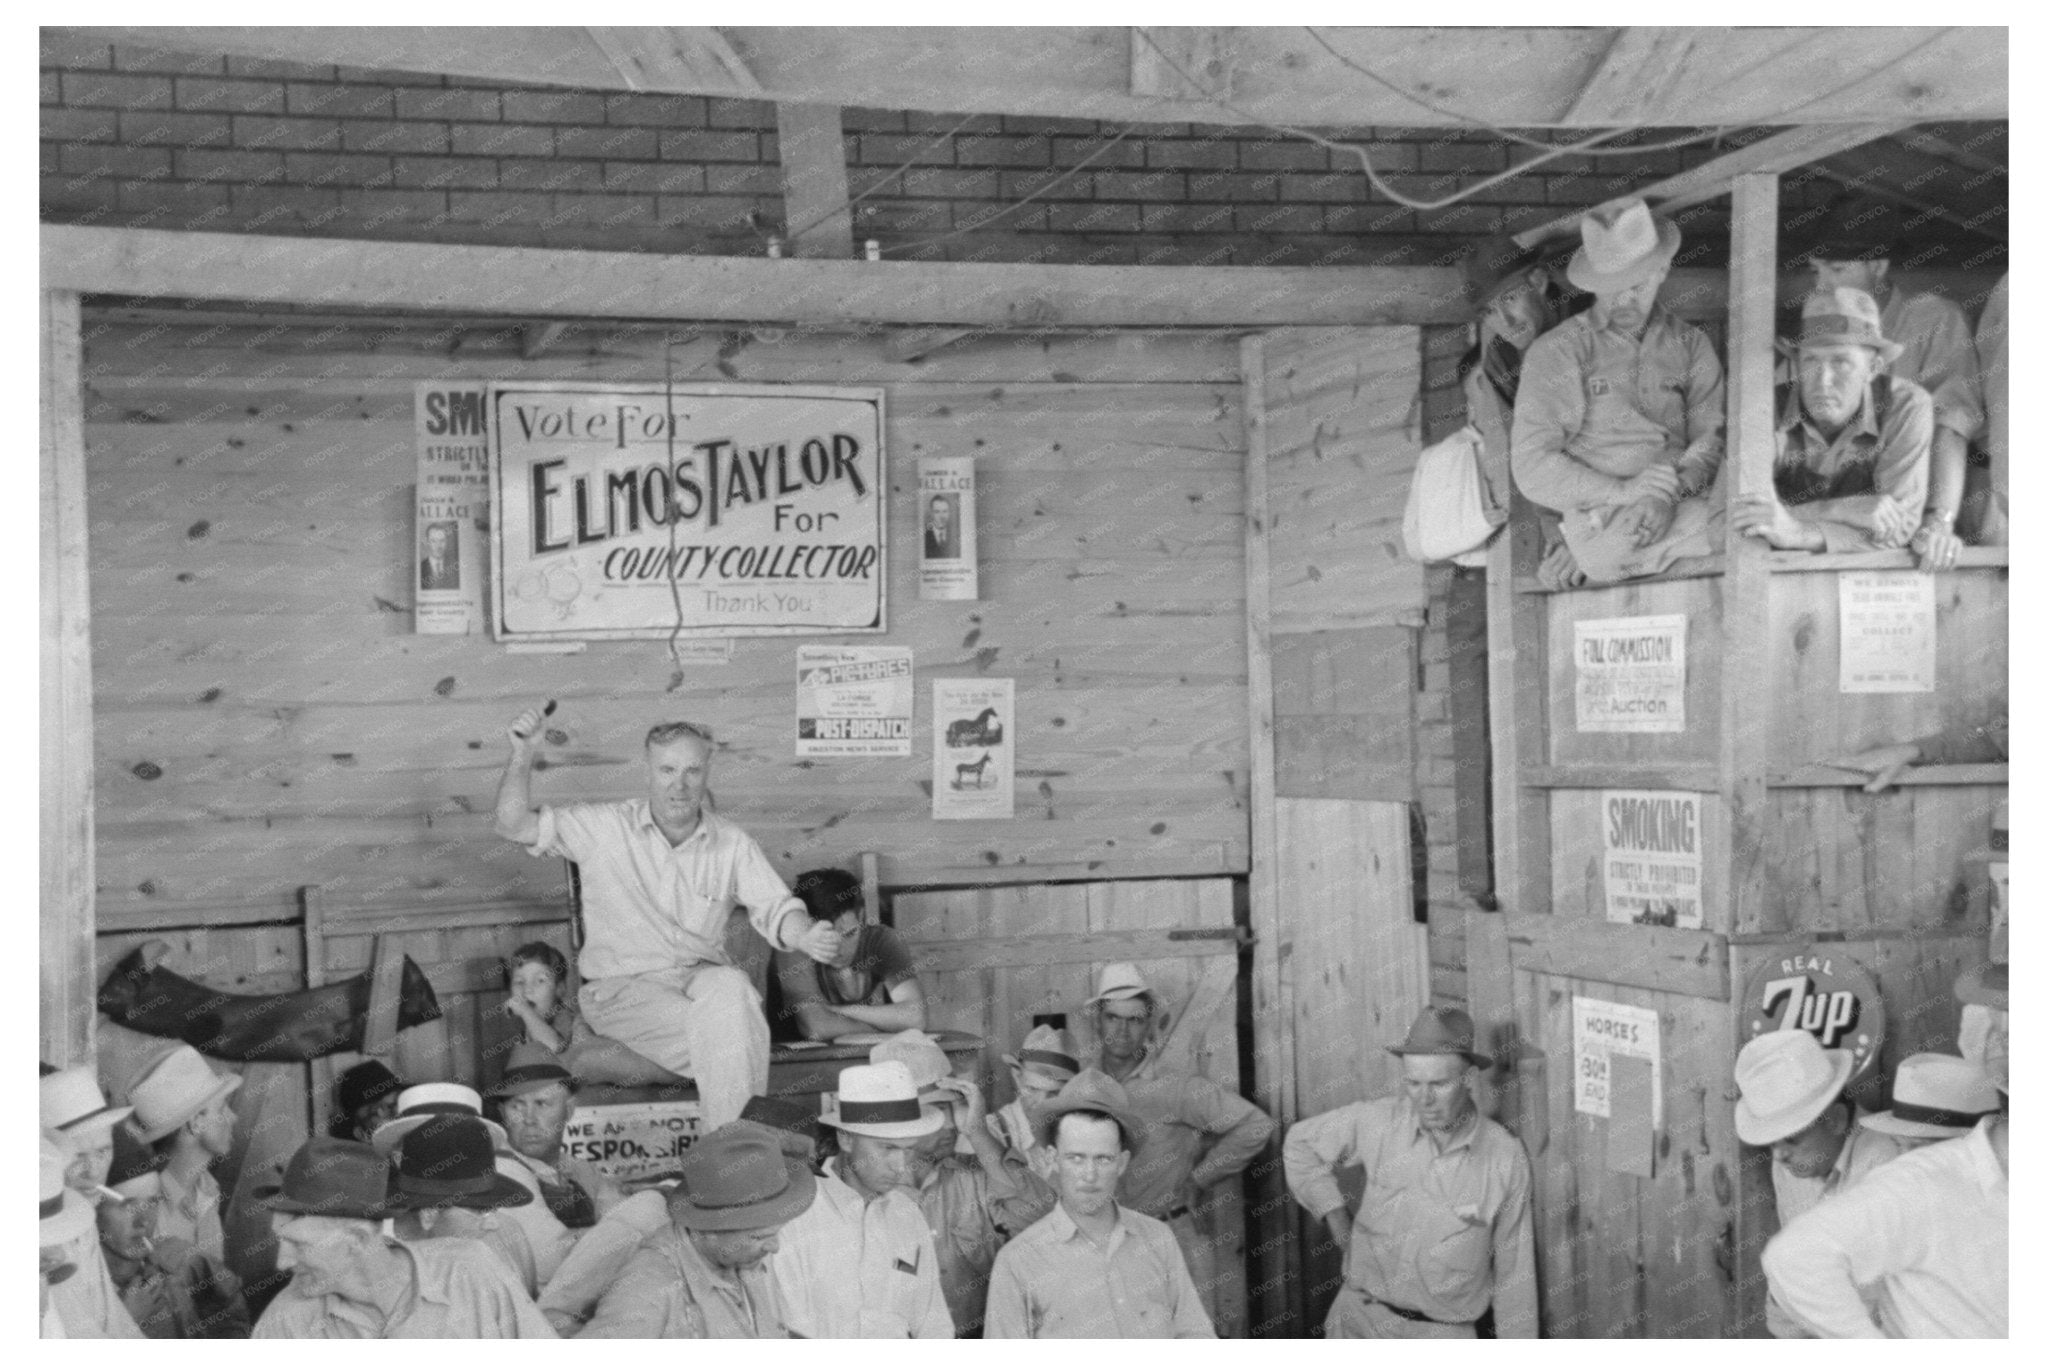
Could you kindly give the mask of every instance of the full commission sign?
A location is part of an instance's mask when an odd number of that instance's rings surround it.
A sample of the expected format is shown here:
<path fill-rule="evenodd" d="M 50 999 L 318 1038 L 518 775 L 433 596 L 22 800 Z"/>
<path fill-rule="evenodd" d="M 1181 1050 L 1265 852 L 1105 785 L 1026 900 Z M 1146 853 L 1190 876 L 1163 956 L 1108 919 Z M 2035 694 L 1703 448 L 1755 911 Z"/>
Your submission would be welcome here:
<path fill-rule="evenodd" d="M 885 629 L 886 531 L 881 389 L 740 385 L 498 383 L 489 392 L 496 630 L 500 639 L 668 638 L 676 629 L 699 636 L 880 632 Z"/>

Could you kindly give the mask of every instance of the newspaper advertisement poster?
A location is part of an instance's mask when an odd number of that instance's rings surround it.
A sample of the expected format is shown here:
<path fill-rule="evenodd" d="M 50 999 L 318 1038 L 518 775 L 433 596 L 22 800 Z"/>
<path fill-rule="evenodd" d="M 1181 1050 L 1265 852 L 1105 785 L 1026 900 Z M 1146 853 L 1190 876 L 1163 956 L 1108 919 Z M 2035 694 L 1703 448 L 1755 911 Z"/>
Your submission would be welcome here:
<path fill-rule="evenodd" d="M 933 681 L 933 818 L 938 820 L 1007 819 L 1014 815 L 1014 679 L 942 678 Z"/>
<path fill-rule="evenodd" d="M 1586 620 L 1574 622 L 1574 655 L 1576 727 L 1580 733 L 1679 733 L 1685 730 L 1686 616 L 1668 615 Z"/>
<path fill-rule="evenodd" d="M 925 600 L 978 600 L 978 561 L 975 468 L 973 457 L 926 457 L 919 460 L 919 516 L 921 528 L 920 597 Z"/>
<path fill-rule="evenodd" d="M 1925 693 L 1935 691 L 1936 655 L 1936 575 L 1915 571 L 1842 573 L 1838 576 L 1841 651 L 1839 690 L 1844 693 Z"/>
<path fill-rule="evenodd" d="M 1612 1081 L 1610 1059 L 1617 1056 L 1647 1060 L 1651 1069 L 1651 1104 L 1653 1129 L 1662 1126 L 1661 1058 L 1659 1017 L 1656 1011 L 1576 995 L 1572 998 L 1573 1035 L 1574 1105 L 1577 1112 L 1603 1118 L 1612 1118 Z"/>
<path fill-rule="evenodd" d="M 1600 793 L 1606 916 L 1610 922 L 1694 929 L 1703 925 L 1701 795 L 1691 791 L 1607 790 Z"/>
<path fill-rule="evenodd" d="M 483 632 L 485 620 L 485 570 L 489 515 L 489 486 L 484 385 L 429 381 L 415 384 L 415 444 L 416 456 L 414 573 L 415 633 L 455 635 Z"/>
<path fill-rule="evenodd" d="M 493 516 L 493 629 L 500 640 L 568 640 L 867 633 L 886 631 L 886 479 L 882 389 L 742 384 L 611 384 L 525 381 L 490 385 L 488 409 Z"/>
<path fill-rule="evenodd" d="M 604 1174 L 622 1182 L 676 1175 L 682 1156 L 701 1134 L 702 1110 L 698 1101 L 681 1100 L 577 1108 L 564 1129 L 564 1150 L 569 1156 L 588 1161 Z"/>
<path fill-rule="evenodd" d="M 804 646 L 797 648 L 796 754 L 800 757 L 908 757 L 912 755 L 913 687 L 913 651 L 907 647 Z"/>

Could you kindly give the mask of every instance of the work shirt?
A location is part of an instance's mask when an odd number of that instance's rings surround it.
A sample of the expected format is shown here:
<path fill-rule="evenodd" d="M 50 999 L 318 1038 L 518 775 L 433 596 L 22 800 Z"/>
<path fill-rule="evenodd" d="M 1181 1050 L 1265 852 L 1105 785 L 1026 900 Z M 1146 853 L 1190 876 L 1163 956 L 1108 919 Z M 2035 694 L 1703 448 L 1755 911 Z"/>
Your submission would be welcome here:
<path fill-rule="evenodd" d="M 1853 1125 L 1832 1168 L 1822 1177 L 1804 1177 L 1794 1174 L 1782 1163 L 1774 1160 L 1771 1165 L 1776 1207 L 1781 1227 L 1816 1205 L 1823 1199 L 1844 1190 L 1908 1149 L 1906 1144 L 1889 1135 L 1865 1128 L 1859 1123 Z"/>
<path fill-rule="evenodd" d="M 871 1201 L 840 1179 L 836 1161 L 828 1162 L 817 1183 L 817 1196 L 810 1208 L 782 1228 L 780 1249 L 769 1262 L 786 1323 L 793 1335 L 808 1338 L 952 1338 L 955 1330 L 941 1285 L 933 1236 L 917 1203 L 900 1188 Z"/>
<path fill-rule="evenodd" d="M 1475 1322 L 1491 1304 L 1499 1338 L 1533 1338 L 1538 1334 L 1528 1159 L 1520 1143 L 1499 1124 L 1479 1113 L 1440 1152 L 1421 1126 L 1415 1108 L 1403 1095 L 1352 1104 L 1296 1123 L 1286 1133 L 1282 1154 L 1286 1183 L 1296 1199 L 1318 1220 L 1345 1205 L 1335 1172 L 1339 1165 L 1362 1165 L 1367 1181 L 1354 1222 L 1348 1282 L 1372 1299 L 1447 1323 Z"/>
<path fill-rule="evenodd" d="M 1805 412 L 1796 382 L 1782 393 L 1773 486 L 1787 508 L 1833 499 L 1870 498 L 1882 493 L 1900 503 L 1916 525 L 1927 500 L 1933 411 L 1927 393 L 1912 383 L 1880 377 L 1873 382 L 1853 415 L 1832 438 L 1823 433 Z M 1828 553 L 1878 548 L 1869 531 L 1856 524 L 1819 518 L 1810 522 L 1823 533 Z"/>
<path fill-rule="evenodd" d="M 220 1214 L 221 1192 L 218 1182 L 208 1170 L 201 1169 L 191 1186 L 181 1186 L 169 1168 L 160 1171 L 162 1198 L 158 1208 L 157 1235 L 161 1238 L 175 1238 L 189 1243 L 201 1253 L 217 1262 L 225 1260 L 224 1232 Z"/>
<path fill-rule="evenodd" d="M 1020 1158 L 1008 1170 L 1020 1191 L 1015 1197 L 997 1198 L 992 1195 L 989 1175 L 975 1156 L 950 1154 L 935 1163 L 919 1185 L 907 1191 L 918 1205 L 933 1234 L 942 1291 L 957 1332 L 964 1335 L 981 1329 L 990 1271 L 1004 1242 L 1041 1218 L 1055 1202 L 1052 1190 L 1027 1169 Z"/>
<path fill-rule="evenodd" d="M 606 1294 L 578 1338 L 738 1339 L 788 1337 L 767 1262 L 759 1262 L 728 1275 L 708 1263 L 684 1231 L 671 1227 L 644 1243 Z"/>
<path fill-rule="evenodd" d="M 64 1258 L 77 1266 L 73 1274 L 49 1289 L 51 1306 L 62 1321 L 65 1335 L 70 1338 L 142 1339 L 144 1335 L 122 1301 L 112 1280 L 95 1226 L 65 1246 Z"/>
<path fill-rule="evenodd" d="M 734 904 L 745 904 L 751 925 L 773 946 L 789 948 L 811 921 L 751 836 L 708 809 L 701 812 L 697 829 L 679 845 L 672 846 L 653 820 L 648 801 L 639 800 L 540 807 L 530 855 L 557 855 L 578 862 L 585 910 L 585 940 L 577 961 L 585 982 L 614 976 L 664 972 L 699 964 L 732 965 L 723 944 Z"/>
<path fill-rule="evenodd" d="M 463 1239 L 435 1239 L 416 1243 L 387 1243 L 410 1261 L 414 1292 L 408 1303 L 389 1321 L 366 1305 L 331 1294 L 308 1294 L 295 1279 L 275 1297 L 256 1325 L 253 1338 L 404 1339 L 553 1338 L 557 1335 L 497 1256 L 479 1242 Z"/>
<path fill-rule="evenodd" d="M 1116 1224 L 1102 1247 L 1082 1232 L 1061 1204 L 1017 1237 L 996 1256 L 989 1288 L 985 1336 L 991 1339 L 1215 1338 L 1215 1330 L 1201 1303 L 1176 1239 L 1165 1224 L 1118 1203 Z"/>
<path fill-rule="evenodd" d="M 504 1232 L 499 1248 L 522 1278 L 530 1259 L 534 1284 L 545 1287 L 574 1247 L 578 1235 L 563 1224 L 547 1204 L 540 1178 L 521 1155 L 508 1148 L 494 1152 L 495 1171 L 514 1180 L 536 1196 L 528 1203 L 494 1210 Z"/>
<path fill-rule="evenodd" d="M 1159 1219 L 1169 1217 L 1181 1206 L 1186 1181 L 1199 1166 L 1205 1186 L 1243 1171 L 1267 1144 L 1275 1130 L 1273 1119 L 1241 1096 L 1202 1076 L 1165 1069 L 1157 1057 L 1148 1054 L 1132 1074 L 1120 1081 L 1133 1110 L 1145 1125 L 1145 1139 L 1118 1186 L 1119 1203 Z M 1206 1138 L 1215 1138 L 1204 1156 L 1200 1152 Z"/>
<path fill-rule="evenodd" d="M 1923 388 L 1932 398 L 1935 425 L 1954 431 L 1968 441 L 1984 431 L 1985 417 L 1979 357 L 1963 310 L 1956 303 L 1932 293 L 1908 294 L 1894 288 L 1880 311 L 1883 337 L 1903 347 L 1901 354 L 1885 367 L 1888 374 Z"/>
<path fill-rule="evenodd" d="M 850 1005 L 888 1003 L 888 990 L 916 977 L 915 962 L 908 948 L 893 930 L 880 924 L 863 924 L 854 934 L 854 950 L 847 970 L 853 979 L 846 983 L 838 966 L 817 962 L 801 952 L 783 952 L 776 954 L 775 965 L 785 1004 L 793 1008 L 799 1004 Z"/>
<path fill-rule="evenodd" d="M 1725 454 L 1719 436 L 1726 422 L 1723 371 L 1707 335 L 1659 306 L 1653 307 L 1641 338 L 1595 324 L 1591 311 L 1566 320 L 1534 341 L 1525 357 L 1512 418 L 1511 462 L 1515 484 L 1530 501 L 1560 511 L 1623 504 L 1622 481 L 1661 463 L 1677 466 L 1685 493 L 1701 493 L 1711 485 Z M 1687 456 L 1689 446 L 1712 437 L 1697 453 Z"/>
<path fill-rule="evenodd" d="M 249 1335 L 250 1323 L 239 1280 L 221 1264 L 183 1242 L 160 1239 L 140 1264 L 108 1260 L 110 1275 L 117 1269 L 128 1277 L 125 1283 L 116 1281 L 121 1301 L 145 1336 L 155 1339 L 240 1339 Z"/>
<path fill-rule="evenodd" d="M 1763 1269 L 1785 1306 L 1822 1337 L 2002 1338 L 2009 1335 L 2008 1288 L 2009 1187 L 1990 1138 L 1995 1115 L 1961 1138 L 1940 1141 L 1904 1154 L 1786 1226 L 1764 1249 Z M 1874 1322 L 1859 1290 L 1877 1290 L 1878 1314 Z"/>

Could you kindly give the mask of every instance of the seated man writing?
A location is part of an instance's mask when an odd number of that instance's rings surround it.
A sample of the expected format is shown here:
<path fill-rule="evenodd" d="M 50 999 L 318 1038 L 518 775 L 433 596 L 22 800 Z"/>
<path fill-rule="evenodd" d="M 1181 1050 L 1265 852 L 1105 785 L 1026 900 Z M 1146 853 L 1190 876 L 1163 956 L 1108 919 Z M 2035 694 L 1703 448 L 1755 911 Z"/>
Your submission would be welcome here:
<path fill-rule="evenodd" d="M 1660 572 L 1678 558 L 1711 554 L 1720 544 L 1719 512 L 1710 499 L 1723 458 L 1724 388 L 1721 366 L 1705 333 L 1665 311 L 1657 297 L 1682 238 L 1678 229 L 1635 199 L 1606 217 L 1590 213 L 1581 223 L 1582 245 L 1568 263 L 1567 277 L 1595 297 L 1591 309 L 1543 333 L 1528 349 L 1512 414 L 1511 465 L 1515 483 L 1530 501 L 1561 513 L 1565 544 L 1587 580 L 1603 583 Z"/>
<path fill-rule="evenodd" d="M 1904 548 L 1919 529 L 1927 497 L 1934 408 L 1925 390 L 1882 373 L 1882 365 L 1897 355 L 1900 348 L 1883 337 L 1877 304 L 1859 289 L 1835 288 L 1810 294 L 1803 307 L 1796 383 L 1781 401 L 1773 494 L 1744 494 L 1730 510 L 1731 526 L 1780 550 L 1846 552 Z"/>
<path fill-rule="evenodd" d="M 586 938 L 578 962 L 583 981 L 578 1000 L 583 1018 L 598 1034 L 615 1039 L 669 1070 L 696 1079 L 707 1130 L 737 1118 L 747 1098 L 766 1091 L 770 1035 L 761 999 L 748 977 L 731 963 L 723 943 L 733 906 L 745 904 L 751 925 L 771 946 L 830 963 L 839 953 L 839 933 L 828 923 L 812 922 L 751 836 L 706 807 L 713 742 L 708 731 L 687 721 L 656 725 L 644 738 L 647 796 L 641 799 L 535 806 L 530 783 L 547 710 L 533 707 L 509 726 L 510 751 L 496 801 L 496 831 L 538 856 L 553 854 L 579 862 L 584 890 Z"/>
<path fill-rule="evenodd" d="M 863 922 L 864 899 L 859 880 L 839 868 L 809 870 L 798 877 L 795 892 L 814 923 L 833 927 L 839 935 L 839 950 L 831 960 L 814 960 L 801 953 L 779 952 L 774 959 L 782 1006 L 779 1035 L 829 1042 L 850 1034 L 921 1028 L 925 1025 L 924 997 L 909 950 L 890 927 Z"/>

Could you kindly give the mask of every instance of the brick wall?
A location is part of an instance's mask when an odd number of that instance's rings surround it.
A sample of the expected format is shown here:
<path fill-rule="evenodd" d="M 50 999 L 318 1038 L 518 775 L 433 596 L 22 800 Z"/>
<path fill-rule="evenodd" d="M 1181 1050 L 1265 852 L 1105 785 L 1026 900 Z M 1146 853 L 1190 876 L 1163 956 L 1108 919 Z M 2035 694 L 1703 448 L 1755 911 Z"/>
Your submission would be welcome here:
<path fill-rule="evenodd" d="M 774 109 L 762 101 L 521 87 L 433 76 L 108 47 L 63 30 L 44 30 L 41 57 L 41 209 L 45 221 L 714 254 L 760 253 L 767 234 L 784 232 Z M 1611 159 L 1564 158 L 1446 210 L 1415 212 L 1384 199 L 1351 159 L 1297 139 L 1253 130 L 1182 124 L 1114 126 L 1083 120 L 946 115 L 851 109 L 843 111 L 850 193 L 875 192 L 856 207 L 855 234 L 902 258 L 1168 264 L 1384 264 L 1440 262 L 1471 236 L 1526 226 L 1718 155 L 1713 144 Z M 1370 128 L 1336 134 L 1371 145 L 1374 164 L 1401 194 L 1435 199 L 1529 155 L 1480 133 Z M 1687 232 L 1708 245 L 1725 230 L 1718 205 L 1691 217 Z M 877 190 L 877 185 L 913 156 L 918 166 Z"/>

